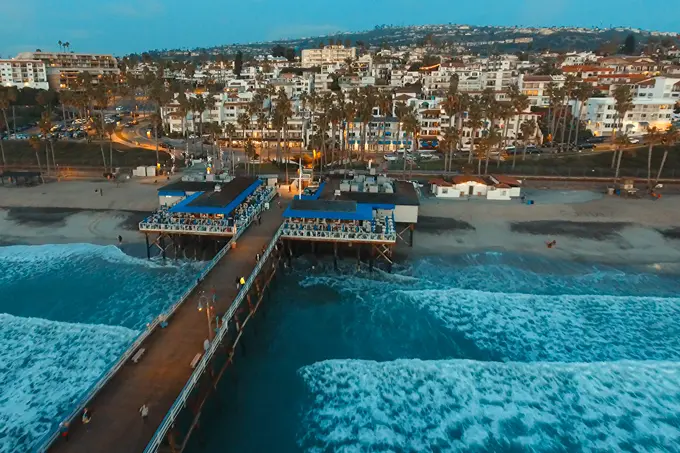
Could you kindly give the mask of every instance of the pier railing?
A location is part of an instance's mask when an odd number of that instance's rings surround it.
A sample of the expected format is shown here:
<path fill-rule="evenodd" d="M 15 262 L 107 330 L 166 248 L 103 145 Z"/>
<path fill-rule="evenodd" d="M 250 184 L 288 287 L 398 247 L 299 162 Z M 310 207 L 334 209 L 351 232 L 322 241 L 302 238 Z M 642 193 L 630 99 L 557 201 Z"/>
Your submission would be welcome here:
<path fill-rule="evenodd" d="M 276 232 L 265 251 L 236 297 L 222 319 L 222 323 L 208 349 L 201 358 L 190 377 L 145 449 L 143 453 L 156 453 L 166 435 L 174 423 L 177 417 L 184 408 L 189 397 L 199 381 L 200 378 L 206 369 L 210 360 L 217 350 L 229 329 L 230 322 L 241 305 L 244 299 L 259 273 L 262 268 L 271 254 L 278 240 L 282 233 L 282 226 Z"/>
<path fill-rule="evenodd" d="M 106 372 L 101 377 L 84 395 L 70 414 L 63 418 L 63 420 L 72 423 L 89 403 L 125 364 L 154 331 L 165 321 L 174 315 L 177 309 L 185 302 L 200 283 L 226 254 L 231 249 L 232 245 L 251 223 L 264 209 L 265 203 L 271 201 L 275 196 L 277 192 L 273 189 L 259 205 L 254 212 L 247 216 L 228 243 L 221 249 L 199 274 L 197 279 L 193 281 L 189 287 L 174 304 L 148 324 L 145 329 L 135 340 L 121 356 L 117 362 Z M 54 429 L 44 435 L 35 451 L 42 453 L 47 451 L 60 433 Z M 268 248 L 266 257 L 271 252 Z M 281 234 L 279 229 L 277 235 Z M 250 277 L 248 282 L 252 283 Z"/>
<path fill-rule="evenodd" d="M 185 233 L 208 234 L 233 235 L 236 230 L 234 226 L 226 226 L 214 225 L 203 221 L 196 224 L 166 223 L 150 221 L 148 222 L 140 222 L 139 227 L 140 231 L 154 232 L 161 231 L 166 232 Z"/>
<path fill-rule="evenodd" d="M 312 230 L 283 227 L 282 232 L 282 237 L 290 239 L 325 240 L 336 240 L 352 242 L 396 242 L 396 233 L 376 233 L 360 231 L 359 232 L 343 231 Z"/>

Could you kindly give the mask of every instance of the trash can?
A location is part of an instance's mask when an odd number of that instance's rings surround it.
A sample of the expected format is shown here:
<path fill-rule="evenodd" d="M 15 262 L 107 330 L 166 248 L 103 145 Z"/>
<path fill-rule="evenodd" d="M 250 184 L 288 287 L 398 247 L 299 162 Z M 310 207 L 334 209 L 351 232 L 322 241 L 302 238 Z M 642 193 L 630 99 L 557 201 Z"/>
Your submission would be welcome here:
<path fill-rule="evenodd" d="M 534 200 L 528 200 L 527 203 L 528 205 L 532 205 L 534 204 Z"/>
<path fill-rule="evenodd" d="M 614 195 L 614 189 L 613 187 L 609 187 L 607 190 L 607 194 L 610 195 Z"/>
<path fill-rule="evenodd" d="M 232 250 L 233 249 L 236 249 L 237 246 L 236 241 L 233 241 L 231 245 Z"/>

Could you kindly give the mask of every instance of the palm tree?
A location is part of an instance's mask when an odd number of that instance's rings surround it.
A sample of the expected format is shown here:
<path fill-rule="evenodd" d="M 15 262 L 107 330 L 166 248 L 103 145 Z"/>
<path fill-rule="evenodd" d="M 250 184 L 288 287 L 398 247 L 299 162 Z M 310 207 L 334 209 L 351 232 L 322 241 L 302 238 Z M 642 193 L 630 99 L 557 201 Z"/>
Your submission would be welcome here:
<path fill-rule="evenodd" d="M 337 148 L 337 140 L 336 138 L 338 125 L 339 125 L 343 118 L 343 114 L 342 109 L 338 102 L 338 98 L 336 94 L 332 99 L 331 105 L 328 111 L 328 119 L 331 125 L 331 157 L 330 161 L 333 162 L 335 161 L 335 152 Z M 327 158 L 325 162 L 328 162 Z"/>
<path fill-rule="evenodd" d="M 398 101 L 395 105 L 395 115 L 398 119 L 397 130 L 397 146 L 399 147 L 402 141 L 401 137 L 402 133 L 402 127 L 404 120 L 406 116 L 410 111 L 409 107 L 402 101 Z M 405 146 L 404 148 L 404 160 L 405 158 Z"/>
<path fill-rule="evenodd" d="M 499 143 L 501 143 L 502 138 L 498 131 L 492 128 L 487 132 L 486 136 L 481 139 L 479 147 L 478 166 L 478 174 L 481 175 L 481 166 L 482 158 L 484 155 L 485 161 L 485 170 L 484 174 L 488 174 L 488 165 L 489 157 L 491 150 L 498 146 Z"/>
<path fill-rule="evenodd" d="M 385 153 L 385 133 L 386 121 L 388 114 L 392 109 L 392 96 L 390 92 L 385 91 L 381 91 L 378 95 L 377 100 L 377 105 L 380 110 L 382 117 L 381 137 L 382 145 L 382 152 Z"/>
<path fill-rule="evenodd" d="M 471 99 L 468 109 L 468 115 L 466 123 L 465 121 L 465 126 L 471 129 L 471 135 L 470 150 L 468 158 L 468 164 L 472 163 L 472 159 L 474 154 L 474 143 L 477 132 L 484 124 L 482 120 L 484 115 L 483 108 L 481 102 L 478 98 Z"/>
<path fill-rule="evenodd" d="M 45 142 L 46 169 L 48 176 L 50 172 L 49 157 L 49 143 L 48 134 L 51 132 L 52 124 L 50 116 L 49 111 L 44 111 L 41 115 L 41 119 L 39 122 L 39 126 L 42 136 L 42 137 Z"/>
<path fill-rule="evenodd" d="M 60 51 L 61 51 L 63 47 L 63 43 L 60 39 L 58 42 L 58 47 L 59 45 Z"/>
<path fill-rule="evenodd" d="M 419 128 L 419 123 L 414 109 L 409 109 L 403 119 L 403 129 L 407 134 L 411 141 L 411 151 L 414 151 L 416 141 Z M 403 171 L 405 176 L 406 170 L 406 151 L 404 154 L 404 166 Z"/>
<path fill-rule="evenodd" d="M 16 94 L 15 90 L 4 88 L 0 88 L 0 110 L 2 111 L 6 128 L 7 130 L 8 140 L 11 133 L 9 123 L 6 112 L 9 107 L 12 103 L 16 101 Z M 3 146 L 2 153 L 3 165 L 6 165 L 6 162 L 4 152 L 4 148 Z"/>
<path fill-rule="evenodd" d="M 648 144 L 647 174 L 647 186 L 648 190 L 652 190 L 651 183 L 651 173 L 652 157 L 653 149 L 655 145 L 661 143 L 663 136 L 660 130 L 656 127 L 652 127 L 648 129 L 645 139 Z"/>
<path fill-rule="evenodd" d="M 632 101 L 633 97 L 630 86 L 626 85 L 621 85 L 614 88 L 613 96 L 615 100 L 616 120 L 615 126 L 613 130 L 612 138 L 616 143 L 617 128 L 623 128 L 623 122 L 626 112 L 630 110 L 633 106 Z M 617 146 L 617 150 L 615 150 L 612 162 L 612 167 L 618 151 L 620 153 L 620 146 Z M 620 163 L 620 156 L 618 160 Z"/>
<path fill-rule="evenodd" d="M 283 88 L 281 88 L 278 92 L 275 109 L 276 113 L 279 117 L 280 124 L 283 130 L 284 150 L 286 157 L 286 183 L 289 183 L 288 165 L 289 155 L 289 150 L 287 136 L 288 121 L 293 115 L 291 102 Z"/>
<path fill-rule="evenodd" d="M 243 112 L 238 115 L 237 120 L 238 124 L 242 130 L 244 151 L 246 144 L 246 132 L 250 125 L 251 121 L 251 117 L 245 112 Z M 246 159 L 246 173 L 248 173 L 248 166 L 250 160 Z"/>
<path fill-rule="evenodd" d="M 362 126 L 361 137 L 360 160 L 364 162 L 364 155 L 367 144 L 367 130 L 370 122 L 373 118 L 373 109 L 376 103 L 376 96 L 373 87 L 368 86 L 361 89 L 361 101 L 359 105 L 359 110 L 358 112 L 360 121 Z"/>
<path fill-rule="evenodd" d="M 112 137 L 115 132 L 116 128 L 116 127 L 115 123 L 108 123 L 110 124 L 106 124 L 104 129 L 109 138 L 109 163 L 110 171 L 113 175 L 114 171 L 113 162 L 112 141 Z"/>
<path fill-rule="evenodd" d="M 672 126 L 663 134 L 662 141 L 665 148 L 661 163 L 657 174 L 655 182 L 655 187 L 657 185 L 662 173 L 666 160 L 668 153 L 668 149 L 676 145 L 680 139 L 680 132 L 676 127 Z"/>
<path fill-rule="evenodd" d="M 618 180 L 620 167 L 623 153 L 623 148 L 630 144 L 630 140 L 627 134 L 623 133 L 625 134 L 618 135 L 615 140 L 616 147 L 615 156 L 618 151 L 618 158 L 616 163 L 616 167 L 614 180 L 615 184 Z"/>
<path fill-rule="evenodd" d="M 443 137 L 440 143 L 441 148 L 446 150 L 445 160 L 444 165 L 444 171 L 446 172 L 451 171 L 452 161 L 453 155 L 452 155 L 454 147 L 456 146 L 461 136 L 461 132 L 458 128 L 449 126 L 443 129 Z"/>
<path fill-rule="evenodd" d="M 229 145 L 231 148 L 233 138 L 236 133 L 236 129 L 233 123 L 226 123 L 224 127 L 224 133 L 227 138 L 228 138 Z"/>
<path fill-rule="evenodd" d="M 527 146 L 532 140 L 535 135 L 538 126 L 534 120 L 525 120 L 520 126 L 520 130 L 522 138 L 523 146 L 522 160 L 524 161 L 526 157 L 526 150 Z M 516 149 L 514 154 L 513 152 L 513 157 L 512 168 L 515 169 L 516 155 Z"/>
<path fill-rule="evenodd" d="M 29 144 L 33 149 L 35 153 L 35 156 L 37 161 L 39 172 L 42 173 L 41 163 L 40 160 L 39 155 L 38 153 L 41 147 L 41 145 L 40 141 L 37 137 L 33 136 L 29 138 Z"/>
<path fill-rule="evenodd" d="M 582 83 L 578 85 L 575 91 L 575 98 L 578 103 L 578 115 L 576 119 L 576 132 L 574 140 L 574 146 L 578 146 L 579 136 L 579 132 L 582 114 L 586 101 L 591 98 L 595 94 L 595 90 L 593 86 L 587 83 Z"/>

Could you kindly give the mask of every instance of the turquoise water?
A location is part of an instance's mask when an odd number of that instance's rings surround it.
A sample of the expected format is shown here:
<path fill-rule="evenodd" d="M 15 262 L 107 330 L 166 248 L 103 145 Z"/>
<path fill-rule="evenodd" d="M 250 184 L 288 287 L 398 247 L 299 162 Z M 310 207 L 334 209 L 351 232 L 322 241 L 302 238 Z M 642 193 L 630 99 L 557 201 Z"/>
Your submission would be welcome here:
<path fill-rule="evenodd" d="M 115 362 L 150 321 L 172 304 L 197 275 L 199 264 L 166 265 L 128 256 L 115 247 L 83 244 L 23 246 L 0 247 L 0 453 L 31 451 L 42 436 L 62 420 L 86 392 Z"/>
<path fill-rule="evenodd" d="M 202 440 L 193 439 L 189 452 L 246 452 L 388 452 L 475 451 L 519 452 L 590 451 L 680 451 L 680 297 L 680 282 L 675 275 L 663 275 L 652 269 L 629 269 L 550 260 L 516 254 L 482 253 L 420 259 L 398 268 L 394 274 L 353 272 L 335 273 L 326 265 L 308 266 L 300 261 L 294 273 L 273 290 L 265 314 L 246 335 L 246 353 L 235 364 L 236 379 L 227 378 L 221 383 L 216 400 L 222 407 L 204 415 Z"/>

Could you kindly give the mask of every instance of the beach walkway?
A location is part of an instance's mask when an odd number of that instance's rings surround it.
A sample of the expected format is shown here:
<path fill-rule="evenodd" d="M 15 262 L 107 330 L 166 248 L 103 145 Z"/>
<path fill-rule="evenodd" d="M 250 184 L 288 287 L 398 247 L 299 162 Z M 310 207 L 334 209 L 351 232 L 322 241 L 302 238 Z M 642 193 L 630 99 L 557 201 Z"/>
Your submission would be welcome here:
<path fill-rule="evenodd" d="M 156 330 L 141 346 L 147 350 L 137 364 L 129 360 L 97 395 L 88 407 L 92 415 L 91 422 L 84 426 L 79 419 L 72 422 L 68 442 L 60 437 L 48 451 L 53 452 L 93 453 L 122 452 L 129 453 L 142 452 L 174 402 L 193 371 L 191 364 L 196 354 L 204 352 L 203 342 L 208 336 L 208 326 L 205 312 L 199 312 L 197 308 L 201 291 L 210 296 L 214 288 L 216 295 L 216 313 L 221 316 L 228 308 L 237 294 L 235 282 L 238 277 L 248 277 L 256 265 L 256 254 L 269 244 L 282 221 L 282 209 L 272 202 L 272 209 L 263 212 L 261 226 L 254 222 L 238 240 L 236 249 L 230 250 L 207 276 L 194 293 L 175 313 L 166 328 Z M 149 409 L 147 421 L 141 418 L 140 409 L 145 403 Z"/>

